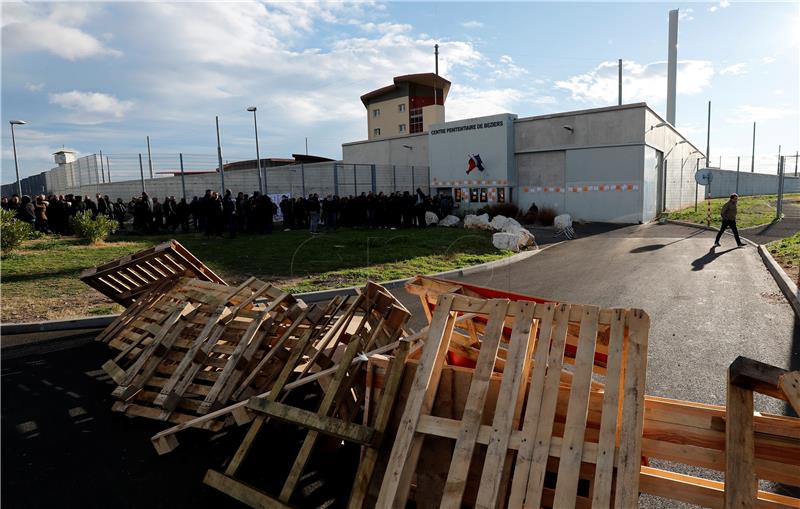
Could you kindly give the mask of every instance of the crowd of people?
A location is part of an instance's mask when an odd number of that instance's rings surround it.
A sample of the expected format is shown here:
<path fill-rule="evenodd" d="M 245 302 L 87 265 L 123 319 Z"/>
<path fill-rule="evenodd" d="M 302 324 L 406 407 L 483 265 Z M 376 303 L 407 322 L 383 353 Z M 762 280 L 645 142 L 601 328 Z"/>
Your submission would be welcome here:
<path fill-rule="evenodd" d="M 322 228 L 333 230 L 339 227 L 406 228 L 426 226 L 425 213 L 431 211 L 442 217 L 451 214 L 454 204 L 451 196 L 442 194 L 431 197 L 418 188 L 415 192 L 368 193 L 346 196 L 327 195 L 322 199 L 315 193 L 294 198 L 284 195 L 277 204 L 268 196 L 255 191 L 250 195 L 240 192 L 235 196 L 229 189 L 223 195 L 208 189 L 202 197 L 194 196 L 190 202 L 170 196 L 160 200 L 144 192 L 126 203 L 122 198 L 112 201 L 108 195 L 84 196 L 68 194 L 64 195 L 15 196 L 2 198 L 2 209 L 15 210 L 17 219 L 30 223 L 39 231 L 64 235 L 70 234 L 71 217 L 86 210 L 95 218 L 99 215 L 104 215 L 118 222 L 118 229 L 148 234 L 164 232 L 188 231 L 203 232 L 207 236 L 235 236 L 239 233 L 273 233 L 275 216 L 282 217 L 281 229 L 307 229 L 313 233 L 319 233 Z"/>

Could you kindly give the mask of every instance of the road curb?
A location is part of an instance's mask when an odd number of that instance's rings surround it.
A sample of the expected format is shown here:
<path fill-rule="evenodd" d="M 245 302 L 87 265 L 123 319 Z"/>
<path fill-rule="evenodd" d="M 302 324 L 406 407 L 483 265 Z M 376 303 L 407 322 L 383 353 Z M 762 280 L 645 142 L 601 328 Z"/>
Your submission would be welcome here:
<path fill-rule="evenodd" d="M 775 280 L 781 290 L 792 307 L 797 317 L 800 318 L 800 291 L 795 283 L 791 280 L 783 269 L 772 256 L 764 245 L 759 245 L 758 250 L 765 265 Z"/>
<path fill-rule="evenodd" d="M 0 349 L 13 348 L 51 341 L 61 333 L 72 331 L 84 331 L 92 329 L 104 329 L 120 315 L 102 315 L 104 316 L 12 324 L 0 324 L 0 336 L 6 337 L 0 343 Z M 562 243 L 562 241 L 529 251 L 518 253 L 508 257 L 460 269 L 431 274 L 432 277 L 450 278 L 479 273 L 507 266 L 522 261 L 535 255 L 544 250 Z M 328 300 L 340 295 L 353 295 L 360 286 L 350 287 L 294 294 L 298 298 L 310 303 Z M 404 278 L 379 283 L 389 289 L 394 289 L 402 286 L 412 278 Z"/>
<path fill-rule="evenodd" d="M 681 226 L 692 227 L 705 230 L 718 232 L 719 228 L 713 226 L 709 226 L 690 222 L 667 219 L 667 223 Z M 740 239 L 754 247 L 758 247 L 760 245 L 740 235 Z M 732 232 L 728 231 L 724 234 L 733 236 Z"/>

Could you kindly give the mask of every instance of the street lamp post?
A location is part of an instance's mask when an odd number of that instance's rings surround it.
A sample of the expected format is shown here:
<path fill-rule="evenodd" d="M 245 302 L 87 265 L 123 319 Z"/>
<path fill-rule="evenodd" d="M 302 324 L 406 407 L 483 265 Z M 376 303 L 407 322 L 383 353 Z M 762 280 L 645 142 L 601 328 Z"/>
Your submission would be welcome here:
<path fill-rule="evenodd" d="M 257 118 L 256 113 L 257 109 L 255 106 L 247 107 L 247 111 L 253 112 L 254 121 L 254 125 L 255 137 L 257 161 L 258 177 L 258 182 L 259 190 L 263 195 L 265 192 L 265 187 L 262 183 L 262 168 L 260 160 L 260 155 L 258 137 L 257 122 Z"/>
<path fill-rule="evenodd" d="M 14 128 L 15 125 L 23 125 L 27 123 L 22 120 L 10 120 L 11 131 L 12 137 L 12 142 L 15 165 L 17 184 L 17 193 L 20 198 L 22 197 L 21 184 L 19 173 L 18 162 L 16 150 Z"/>

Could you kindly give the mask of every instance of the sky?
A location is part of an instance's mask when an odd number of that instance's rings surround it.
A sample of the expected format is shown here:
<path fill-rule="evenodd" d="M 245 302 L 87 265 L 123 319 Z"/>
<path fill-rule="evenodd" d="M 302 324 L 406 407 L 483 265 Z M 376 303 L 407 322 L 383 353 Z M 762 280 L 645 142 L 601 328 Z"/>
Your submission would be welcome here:
<path fill-rule="evenodd" d="M 146 135 L 150 138 L 156 172 L 177 169 L 179 153 L 184 153 L 187 170 L 213 168 L 216 164 L 215 116 L 219 115 L 223 160 L 230 161 L 255 158 L 253 116 L 245 108 L 256 105 L 261 157 L 285 157 L 304 152 L 307 138 L 309 154 L 341 159 L 341 144 L 367 138 L 366 110 L 358 98 L 366 92 L 390 84 L 394 75 L 434 71 L 433 44 L 440 45 L 440 75 L 453 82 L 446 104 L 447 121 L 510 111 L 522 117 L 613 105 L 617 103 L 617 59 L 623 59 L 623 103 L 645 102 L 665 117 L 668 10 L 680 8 L 676 127 L 697 146 L 705 148 L 707 101 L 712 101 L 711 158 L 715 166 L 722 155 L 723 167 L 735 169 L 737 155 L 750 158 L 753 122 L 757 122 L 756 142 L 757 170 L 775 172 L 779 144 L 783 154 L 794 154 L 800 146 L 800 2 L 547 2 L 377 2 L 336 3 L 316 2 L 100 2 L 82 3 L 4 2 L 0 8 L 2 31 L 2 70 L 0 103 L 2 122 L 2 183 L 15 181 L 9 120 L 22 119 L 29 123 L 15 128 L 21 177 L 53 168 L 52 152 L 66 147 L 81 156 L 101 152 L 108 157 L 115 180 L 138 177 L 138 153 L 147 154 Z"/>

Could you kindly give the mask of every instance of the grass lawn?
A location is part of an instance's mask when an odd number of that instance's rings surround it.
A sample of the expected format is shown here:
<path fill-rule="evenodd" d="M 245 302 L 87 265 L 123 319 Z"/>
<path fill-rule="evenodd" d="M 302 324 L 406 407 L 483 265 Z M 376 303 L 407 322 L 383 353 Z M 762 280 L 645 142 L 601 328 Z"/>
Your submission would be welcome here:
<path fill-rule="evenodd" d="M 791 236 L 767 244 L 767 248 L 771 254 L 784 269 L 793 281 L 800 281 L 800 231 Z"/>
<path fill-rule="evenodd" d="M 739 196 L 737 211 L 737 227 L 741 229 L 771 223 L 775 217 L 775 209 L 772 205 L 777 199 L 777 195 L 763 195 L 759 196 Z M 701 224 L 706 224 L 707 216 L 707 207 L 706 200 L 698 201 L 697 212 L 693 206 L 678 211 L 670 212 L 666 214 L 669 219 L 691 222 Z M 711 200 L 711 225 L 717 227 L 721 225 L 720 211 L 723 205 L 727 202 L 729 198 L 716 198 Z M 784 198 L 798 198 L 800 194 L 786 194 Z"/>
<path fill-rule="evenodd" d="M 301 292 L 363 284 L 368 279 L 381 281 L 460 268 L 505 257 L 512 253 L 495 250 L 491 242 L 491 233 L 481 231 L 443 228 L 430 228 L 423 230 L 363 230 L 341 229 L 334 233 L 312 235 L 305 231 L 278 232 L 261 236 L 241 235 L 235 239 L 219 238 L 208 239 L 199 234 L 179 234 L 174 237 L 230 284 L 237 284 L 252 275 L 293 292 Z M 49 237 L 26 242 L 20 250 L 1 260 L 2 322 L 17 322 L 104 314 L 119 312 L 121 308 L 81 282 L 78 277 L 81 271 L 169 239 L 169 235 L 148 237 L 119 234 L 100 246 L 83 246 L 77 239 Z"/>

